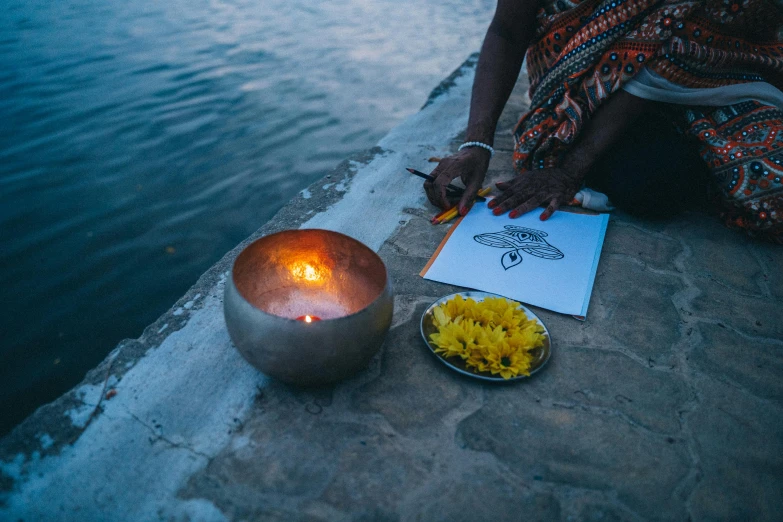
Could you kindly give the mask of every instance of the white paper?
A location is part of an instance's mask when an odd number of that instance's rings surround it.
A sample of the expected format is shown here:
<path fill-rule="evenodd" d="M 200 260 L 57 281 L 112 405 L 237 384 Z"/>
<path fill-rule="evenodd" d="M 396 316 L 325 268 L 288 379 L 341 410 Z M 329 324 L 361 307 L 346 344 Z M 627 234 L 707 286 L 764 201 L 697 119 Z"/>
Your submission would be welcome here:
<path fill-rule="evenodd" d="M 540 211 L 534 211 L 512 220 L 507 215 L 494 216 L 484 203 L 476 203 L 467 216 L 459 223 L 423 277 L 432 280 L 498 294 L 508 298 L 561 313 L 582 316 L 586 315 L 608 219 L 608 214 L 590 215 L 556 211 L 546 222 L 539 219 Z"/>

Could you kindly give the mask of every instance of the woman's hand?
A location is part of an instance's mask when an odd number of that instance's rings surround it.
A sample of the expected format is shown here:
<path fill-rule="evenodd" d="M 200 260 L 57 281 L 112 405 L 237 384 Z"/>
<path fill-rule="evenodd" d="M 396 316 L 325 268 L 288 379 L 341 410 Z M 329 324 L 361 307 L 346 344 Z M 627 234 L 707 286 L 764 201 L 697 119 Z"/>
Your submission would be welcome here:
<path fill-rule="evenodd" d="M 574 196 L 581 186 L 583 176 L 562 168 L 548 168 L 523 172 L 510 181 L 495 184 L 503 193 L 489 202 L 489 207 L 494 209 L 493 213 L 497 216 L 510 210 L 509 218 L 516 218 L 544 204 L 548 205 L 539 217 L 542 221 L 546 220 L 563 204 L 571 202 Z"/>
<path fill-rule="evenodd" d="M 562 160 L 559 167 L 523 172 L 509 182 L 496 184 L 503 193 L 488 204 L 496 215 L 511 211 L 509 217 L 516 218 L 543 204 L 548 206 L 540 216 L 540 220 L 547 220 L 561 205 L 570 203 L 581 185 L 590 167 L 614 143 L 633 120 L 653 103 L 620 90 L 608 99 L 585 124 L 581 134 Z"/>
<path fill-rule="evenodd" d="M 460 178 L 466 187 L 465 191 L 459 201 L 458 210 L 461 215 L 465 215 L 473 204 L 476 194 L 480 189 L 486 175 L 491 155 L 489 151 L 479 147 L 468 147 L 451 156 L 444 158 L 433 171 L 431 175 L 436 179 L 432 182 L 428 181 L 424 183 L 424 188 L 431 203 L 443 209 L 451 208 L 455 203 L 448 198 L 446 188 L 453 179 Z"/>

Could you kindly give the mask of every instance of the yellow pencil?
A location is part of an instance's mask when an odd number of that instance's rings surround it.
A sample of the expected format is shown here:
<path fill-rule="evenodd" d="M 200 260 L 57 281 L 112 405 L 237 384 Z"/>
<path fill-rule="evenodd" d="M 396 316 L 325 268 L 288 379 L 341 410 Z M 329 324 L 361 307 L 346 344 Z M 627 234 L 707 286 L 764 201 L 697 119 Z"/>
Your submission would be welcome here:
<path fill-rule="evenodd" d="M 455 206 L 450 209 L 440 214 L 433 219 L 433 224 L 441 224 L 449 221 L 455 218 L 459 215 L 458 207 Z M 478 191 L 477 195 L 483 197 L 488 195 L 492 191 L 491 187 L 486 187 Z"/>
<path fill-rule="evenodd" d="M 438 219 L 437 224 L 445 223 L 459 216 L 459 212 L 457 206 L 455 206 Z M 477 195 L 483 197 L 487 195 L 492 191 L 491 187 L 487 187 L 480 190 Z"/>
<path fill-rule="evenodd" d="M 458 215 L 458 211 L 456 207 L 450 209 L 434 222 L 434 224 L 439 224 L 447 222 L 453 219 Z"/>

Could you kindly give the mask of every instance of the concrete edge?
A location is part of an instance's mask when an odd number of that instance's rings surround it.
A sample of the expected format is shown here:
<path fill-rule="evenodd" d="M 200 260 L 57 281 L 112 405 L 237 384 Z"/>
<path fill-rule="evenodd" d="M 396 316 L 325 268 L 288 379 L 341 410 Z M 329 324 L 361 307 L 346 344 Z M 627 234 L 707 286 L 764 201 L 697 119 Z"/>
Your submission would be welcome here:
<path fill-rule="evenodd" d="M 456 80 L 474 69 L 477 65 L 480 53 L 476 52 L 469 56 L 466 60 L 435 88 L 431 92 L 427 100 L 421 108 L 420 110 L 425 109 L 441 96 L 446 93 L 456 85 Z"/>

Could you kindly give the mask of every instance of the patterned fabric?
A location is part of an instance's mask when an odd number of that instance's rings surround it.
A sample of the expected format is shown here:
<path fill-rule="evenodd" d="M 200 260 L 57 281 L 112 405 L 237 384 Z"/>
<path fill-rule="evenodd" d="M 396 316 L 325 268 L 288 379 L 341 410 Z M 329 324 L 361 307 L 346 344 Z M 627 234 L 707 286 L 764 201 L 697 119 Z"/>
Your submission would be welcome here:
<path fill-rule="evenodd" d="M 556 166 L 582 129 L 584 122 L 614 93 L 644 67 L 679 85 L 694 88 L 708 88 L 761 80 L 783 88 L 783 6 L 777 0 L 550 0 L 539 9 L 537 34 L 527 53 L 531 107 L 516 126 L 514 164 L 519 171 Z M 708 165 L 721 192 L 722 216 L 727 224 L 757 236 L 783 243 L 783 110 L 755 102 L 745 102 L 725 107 L 696 107 L 676 106 L 688 134 L 699 141 L 701 156 Z"/>

